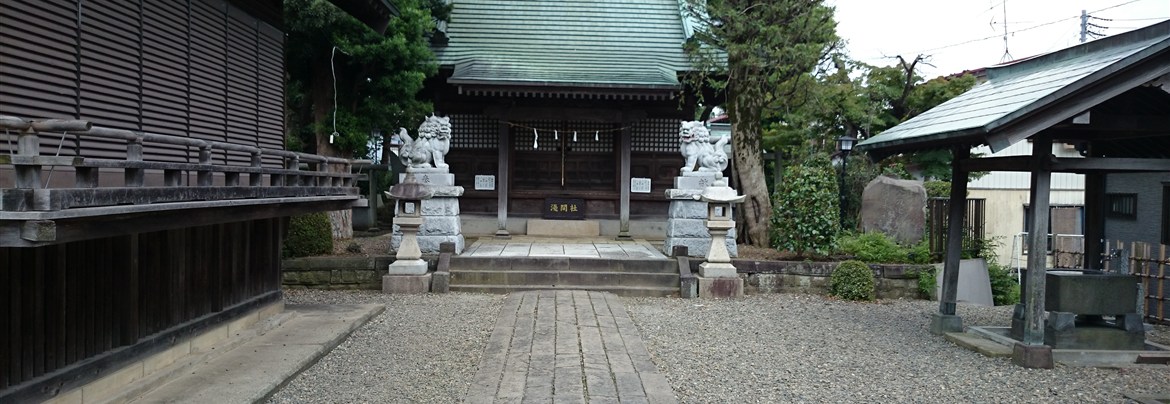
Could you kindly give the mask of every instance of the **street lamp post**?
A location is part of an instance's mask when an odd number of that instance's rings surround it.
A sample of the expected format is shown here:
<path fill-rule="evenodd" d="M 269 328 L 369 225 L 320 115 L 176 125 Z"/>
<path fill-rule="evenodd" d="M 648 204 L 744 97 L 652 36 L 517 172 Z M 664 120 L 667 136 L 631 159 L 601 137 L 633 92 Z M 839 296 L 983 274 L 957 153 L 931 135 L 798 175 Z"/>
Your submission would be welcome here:
<path fill-rule="evenodd" d="M 841 227 L 844 231 L 846 222 L 846 184 L 847 166 L 848 158 L 857 139 L 847 135 L 837 138 L 837 147 L 841 155 L 841 171 L 839 177 L 839 219 Z"/>

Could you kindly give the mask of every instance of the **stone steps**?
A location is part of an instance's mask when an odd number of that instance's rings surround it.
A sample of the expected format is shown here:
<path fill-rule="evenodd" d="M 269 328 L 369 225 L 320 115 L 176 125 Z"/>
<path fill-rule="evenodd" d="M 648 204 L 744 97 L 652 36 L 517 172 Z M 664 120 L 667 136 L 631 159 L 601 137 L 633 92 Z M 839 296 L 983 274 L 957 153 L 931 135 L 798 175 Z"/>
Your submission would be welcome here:
<path fill-rule="evenodd" d="M 632 297 L 678 297 L 680 292 L 678 286 L 657 288 L 643 287 L 613 286 L 570 286 L 562 285 L 550 286 L 528 285 L 511 285 L 507 286 L 491 285 L 456 285 L 452 284 L 449 291 L 456 292 L 483 293 L 503 294 L 535 290 L 579 290 L 608 292 L 619 296 Z"/>
<path fill-rule="evenodd" d="M 679 292 L 679 278 L 676 261 L 667 259 L 628 259 L 624 260 L 570 257 L 460 257 L 451 257 L 450 268 L 450 291 L 457 291 L 491 293 L 505 293 L 532 290 L 580 290 L 605 291 L 624 296 L 677 296 Z"/>

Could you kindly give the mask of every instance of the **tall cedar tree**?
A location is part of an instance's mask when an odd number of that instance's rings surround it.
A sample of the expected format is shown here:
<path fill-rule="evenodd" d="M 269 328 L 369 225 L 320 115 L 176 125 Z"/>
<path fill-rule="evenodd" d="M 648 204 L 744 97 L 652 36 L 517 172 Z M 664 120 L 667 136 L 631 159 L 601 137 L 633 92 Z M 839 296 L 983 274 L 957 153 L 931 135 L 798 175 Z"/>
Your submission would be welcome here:
<path fill-rule="evenodd" d="M 449 7 L 440 0 L 395 0 L 401 15 L 392 18 L 384 33 L 376 32 L 325 0 L 285 0 L 284 8 L 287 37 L 286 45 L 288 148 L 335 156 L 366 157 L 370 140 L 379 141 L 371 132 L 394 133 L 398 127 L 415 128 L 432 108 L 430 104 L 416 98 L 426 78 L 438 72 L 434 56 L 428 47 L 428 36 L 433 32 L 435 19 L 447 19 Z M 389 158 L 390 153 L 383 153 L 383 163 Z M 335 130 L 337 134 L 330 144 L 330 136 Z"/>
<path fill-rule="evenodd" d="M 733 159 L 741 190 L 746 197 L 743 208 L 746 242 L 763 248 L 768 245 L 772 210 L 761 157 L 761 123 L 765 108 L 771 104 L 783 104 L 802 78 L 807 79 L 817 64 L 825 60 L 838 43 L 832 9 L 818 0 L 774 0 L 770 1 L 728 0 L 687 0 L 687 15 L 698 23 L 693 37 L 686 47 L 701 71 L 695 82 L 726 92 L 728 113 L 732 124 Z"/>

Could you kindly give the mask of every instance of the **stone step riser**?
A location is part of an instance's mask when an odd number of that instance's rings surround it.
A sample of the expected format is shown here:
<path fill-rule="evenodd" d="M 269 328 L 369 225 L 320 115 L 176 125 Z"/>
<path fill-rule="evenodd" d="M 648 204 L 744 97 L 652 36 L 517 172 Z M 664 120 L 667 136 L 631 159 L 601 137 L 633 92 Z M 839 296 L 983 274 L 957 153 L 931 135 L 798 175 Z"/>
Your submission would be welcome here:
<path fill-rule="evenodd" d="M 677 262 L 673 260 L 617 260 L 586 258 L 569 258 L 507 257 L 451 257 L 451 271 L 539 271 L 624 272 L 678 274 Z"/>
<path fill-rule="evenodd" d="M 677 288 L 679 284 L 678 274 L 651 273 L 638 273 L 559 271 L 472 271 L 452 270 L 450 282 L 452 287 L 460 285 L 531 286 L 607 286 Z"/>
<path fill-rule="evenodd" d="M 481 293 L 505 294 L 509 293 L 533 290 L 585 290 L 607 292 L 620 296 L 629 297 L 678 297 L 679 291 L 677 287 L 670 289 L 657 289 L 637 288 L 633 289 L 621 288 L 591 287 L 586 288 L 582 287 L 553 287 L 531 286 L 498 286 L 476 285 L 451 285 L 450 292 Z"/>

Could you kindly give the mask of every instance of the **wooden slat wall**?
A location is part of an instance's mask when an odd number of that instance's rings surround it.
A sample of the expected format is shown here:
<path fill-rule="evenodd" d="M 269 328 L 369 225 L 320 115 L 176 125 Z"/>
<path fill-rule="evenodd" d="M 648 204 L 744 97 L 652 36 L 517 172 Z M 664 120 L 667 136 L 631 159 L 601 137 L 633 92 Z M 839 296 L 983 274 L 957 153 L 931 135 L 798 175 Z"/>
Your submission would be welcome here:
<path fill-rule="evenodd" d="M 35 119 L 80 117 L 101 126 L 283 149 L 283 33 L 264 20 L 259 20 L 223 0 L 150 1 L 146 0 L 5 0 L 0 9 L 0 113 Z M 81 140 L 66 136 L 42 141 L 42 153 L 119 158 L 125 156 L 123 143 Z M 183 147 L 152 145 L 152 153 L 160 153 L 169 161 L 194 162 L 198 154 Z M 229 153 L 215 156 L 217 162 L 248 162 L 249 156 Z M 5 134 L 0 132 L 0 151 L 10 148 Z M 279 166 L 279 159 L 267 158 L 266 166 Z M 58 152 L 58 143 L 64 141 L 65 147 Z"/>
<path fill-rule="evenodd" d="M 144 131 L 174 136 L 187 136 L 190 125 L 190 71 L 189 17 L 187 2 L 169 2 L 147 1 L 142 4 L 143 12 L 143 59 L 142 126 Z M 185 161 L 188 157 L 187 150 L 178 147 L 164 148 L 155 146 L 154 150 L 174 161 Z"/>
<path fill-rule="evenodd" d="M 259 75 L 257 33 L 257 21 L 240 10 L 232 8 L 227 14 L 227 31 L 229 36 L 250 39 L 246 41 L 231 41 L 226 48 L 227 88 L 226 86 L 228 123 L 227 128 L 228 142 L 258 146 L 257 130 L 259 117 L 258 105 L 259 89 Z M 245 164 L 250 161 L 250 156 L 242 154 L 234 154 L 226 157 L 231 161 Z"/>
<path fill-rule="evenodd" d="M 194 63 L 190 64 L 191 78 L 191 137 L 216 141 L 227 141 L 226 65 L 225 44 L 227 37 L 224 15 L 227 5 L 221 1 L 207 0 L 192 0 L 191 5 L 191 58 Z"/>
<path fill-rule="evenodd" d="M 0 403 L 5 390 L 117 348 L 142 342 L 153 334 L 182 325 L 279 288 L 282 219 L 266 219 L 78 242 L 39 248 L 0 248 Z"/>
<path fill-rule="evenodd" d="M 142 73 L 141 68 L 141 35 L 142 27 L 141 10 L 137 1 L 110 0 L 86 0 L 80 8 L 80 93 L 80 116 L 90 120 L 94 125 L 139 130 L 141 126 Z M 79 149 L 90 155 L 121 155 L 125 149 L 125 145 L 91 138 L 81 138 Z"/>
<path fill-rule="evenodd" d="M 258 52 L 256 56 L 259 70 L 257 106 L 258 120 L 258 147 L 273 149 L 284 149 L 284 97 L 284 60 L 283 55 L 284 33 L 270 25 L 259 23 L 257 33 Z M 265 161 L 266 165 L 280 165 L 281 161 L 274 156 L 268 155 Z"/>
<path fill-rule="evenodd" d="M 76 117 L 78 113 L 79 71 L 77 60 L 77 5 L 71 0 L 5 0 L 0 9 L 0 113 L 36 119 Z M 57 150 L 59 139 L 47 140 L 42 143 L 42 153 L 52 153 Z M 0 142 L 0 150 L 10 151 L 16 140 L 1 133 L 6 139 Z"/>

